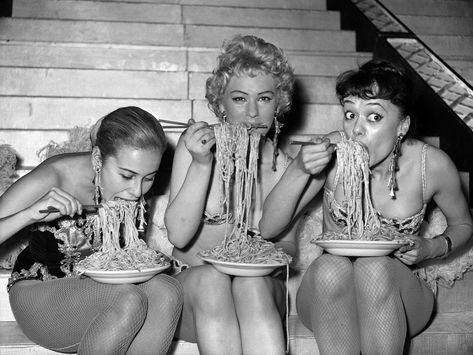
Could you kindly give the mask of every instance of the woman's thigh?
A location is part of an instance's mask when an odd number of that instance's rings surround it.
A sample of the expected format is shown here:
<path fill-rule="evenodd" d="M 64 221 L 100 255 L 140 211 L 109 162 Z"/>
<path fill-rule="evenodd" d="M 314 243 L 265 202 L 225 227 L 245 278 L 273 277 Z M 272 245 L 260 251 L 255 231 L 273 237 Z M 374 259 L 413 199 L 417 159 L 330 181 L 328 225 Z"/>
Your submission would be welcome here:
<path fill-rule="evenodd" d="M 257 313 L 269 311 L 268 307 L 275 307 L 282 318 L 283 314 L 284 316 L 286 304 L 286 290 L 285 283 L 281 278 L 277 277 L 266 276 L 264 277 L 235 277 L 232 284 L 232 294 L 233 292 L 235 302 L 239 304 L 239 308 L 243 307 L 249 311 Z"/>
<path fill-rule="evenodd" d="M 17 321 L 24 332 L 31 340 L 45 347 L 65 351 L 75 351 L 83 335 L 97 314 L 108 306 L 113 299 L 113 295 L 117 289 L 115 285 L 102 284 L 87 278 L 63 278 L 49 281 L 26 280 L 18 282 L 11 288 L 9 295 L 11 307 Z"/>
<path fill-rule="evenodd" d="M 197 342 L 197 336 L 195 326 L 196 324 L 195 313 L 200 311 L 205 312 L 212 312 L 213 308 L 217 313 L 222 304 L 232 302 L 231 297 L 231 280 L 229 276 L 218 272 L 212 265 L 201 265 L 191 267 L 186 269 L 174 276 L 182 286 L 184 297 L 183 307 L 181 316 L 175 335 L 177 338 L 191 342 Z"/>
<path fill-rule="evenodd" d="M 413 336 L 419 333 L 427 324 L 431 317 L 434 308 L 435 298 L 432 291 L 425 282 L 417 277 L 411 270 L 411 269 L 396 259 L 393 259 L 393 269 L 395 272 L 396 279 L 399 285 L 403 304 L 405 309 L 408 326 L 409 335 Z"/>

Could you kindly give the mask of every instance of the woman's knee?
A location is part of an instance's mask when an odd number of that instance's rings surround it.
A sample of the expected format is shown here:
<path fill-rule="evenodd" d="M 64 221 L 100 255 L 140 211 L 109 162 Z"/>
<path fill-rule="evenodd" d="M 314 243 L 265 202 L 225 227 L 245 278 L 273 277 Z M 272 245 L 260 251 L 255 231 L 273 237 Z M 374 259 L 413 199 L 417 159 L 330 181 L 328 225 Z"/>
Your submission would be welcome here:
<path fill-rule="evenodd" d="M 108 308 L 108 313 L 109 317 L 116 318 L 118 324 L 126 323 L 130 320 L 139 320 L 140 318 L 145 319 L 147 313 L 148 303 L 148 299 L 145 293 L 138 287 L 132 284 L 124 284 L 122 285 L 117 285 L 113 298 Z"/>
<path fill-rule="evenodd" d="M 315 290 L 322 290 L 335 296 L 339 293 L 345 293 L 348 286 L 352 282 L 353 276 L 353 266 L 351 261 L 347 258 L 334 256 L 327 254 L 323 254 L 310 265 L 303 278 L 302 284 Z"/>
<path fill-rule="evenodd" d="M 227 305 L 231 297 L 231 280 L 229 276 L 218 271 L 212 267 L 199 267 L 199 269 L 195 268 L 192 268 L 193 273 L 183 280 L 183 284 L 186 302 L 189 301 L 192 303 L 192 307 L 200 309 L 208 313 L 213 311 L 218 312 Z"/>
<path fill-rule="evenodd" d="M 355 283 L 358 285 L 357 290 L 360 292 L 365 292 L 372 296 L 378 297 L 384 295 L 391 295 L 397 286 L 395 281 L 395 277 L 391 259 L 387 257 L 374 257 L 372 258 L 360 258 L 355 261 L 354 266 Z"/>
<path fill-rule="evenodd" d="M 172 303 L 177 303 L 181 305 L 183 301 L 183 289 L 181 283 L 177 279 L 170 276 L 163 274 L 161 274 L 154 277 L 148 281 L 143 285 L 145 290 L 150 290 L 146 293 L 148 293 L 148 298 L 155 296 L 163 302 Z"/>
<path fill-rule="evenodd" d="M 269 276 L 265 277 L 237 277 L 233 279 L 232 286 L 232 292 L 235 303 L 243 304 L 245 309 L 251 309 L 255 312 L 263 313 L 278 310 L 283 311 L 284 305 L 285 288 L 283 282 L 280 281 Z"/>

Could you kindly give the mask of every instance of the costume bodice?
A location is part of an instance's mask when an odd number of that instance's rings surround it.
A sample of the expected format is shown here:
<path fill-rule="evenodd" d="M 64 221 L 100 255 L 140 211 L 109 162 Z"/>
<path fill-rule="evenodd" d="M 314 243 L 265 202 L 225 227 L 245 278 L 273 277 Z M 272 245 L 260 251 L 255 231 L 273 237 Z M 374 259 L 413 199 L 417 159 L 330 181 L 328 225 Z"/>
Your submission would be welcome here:
<path fill-rule="evenodd" d="M 28 246 L 20 253 L 13 269 L 13 272 L 19 272 L 23 269 L 27 270 L 35 263 L 40 263 L 47 268 L 50 274 L 57 277 L 62 277 L 74 275 L 74 267 L 77 262 L 86 256 L 92 253 L 93 249 L 91 243 L 91 233 L 86 233 L 86 219 L 82 218 L 76 218 L 72 219 L 68 217 L 60 219 L 51 223 L 32 226 L 30 233 L 31 237 Z"/>

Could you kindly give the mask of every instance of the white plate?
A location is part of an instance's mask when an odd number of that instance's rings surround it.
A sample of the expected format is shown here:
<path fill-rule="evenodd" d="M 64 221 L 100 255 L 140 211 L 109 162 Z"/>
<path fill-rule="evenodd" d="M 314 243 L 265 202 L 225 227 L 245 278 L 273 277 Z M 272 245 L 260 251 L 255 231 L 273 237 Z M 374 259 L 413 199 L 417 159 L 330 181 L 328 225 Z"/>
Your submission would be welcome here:
<path fill-rule="evenodd" d="M 326 250 L 330 254 L 342 256 L 384 256 L 388 255 L 395 250 L 408 243 L 409 242 L 400 240 L 394 241 L 379 241 L 357 240 L 317 240 L 312 242 Z"/>
<path fill-rule="evenodd" d="M 264 276 L 269 274 L 277 268 L 283 266 L 288 265 L 284 263 L 262 264 L 253 264 L 232 262 L 222 261 L 200 256 L 203 260 L 211 264 L 218 270 L 223 273 L 236 276 L 247 276 L 251 277 L 260 276 Z"/>
<path fill-rule="evenodd" d="M 171 265 L 167 262 L 165 265 L 139 270 L 121 270 L 115 271 L 93 270 L 84 270 L 83 274 L 99 282 L 113 284 L 137 283 L 146 281 L 150 279 L 155 275 L 167 269 Z"/>

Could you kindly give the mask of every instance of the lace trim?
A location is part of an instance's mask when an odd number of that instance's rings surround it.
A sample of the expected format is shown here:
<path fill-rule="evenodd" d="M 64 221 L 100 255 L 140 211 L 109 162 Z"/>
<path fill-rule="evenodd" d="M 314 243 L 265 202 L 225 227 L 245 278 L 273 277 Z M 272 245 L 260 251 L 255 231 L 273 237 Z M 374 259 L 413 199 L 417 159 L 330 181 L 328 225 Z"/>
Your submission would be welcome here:
<path fill-rule="evenodd" d="M 7 287 L 7 292 L 9 292 L 12 286 L 17 282 L 23 280 L 34 279 L 43 281 L 57 279 L 57 277 L 49 273 L 48 268 L 39 262 L 35 262 L 28 270 L 23 269 L 19 272 L 13 272 L 8 280 Z"/>
<path fill-rule="evenodd" d="M 92 246 L 90 242 L 92 234 L 85 230 L 87 220 L 83 218 L 74 219 L 66 218 L 58 221 L 58 228 L 47 224 L 41 224 L 36 226 L 36 229 L 41 232 L 45 232 L 46 231 L 52 233 L 58 242 L 58 249 L 64 256 L 60 263 L 60 270 L 64 273 L 66 277 L 78 276 L 75 270 L 75 265 L 81 258 L 81 250 L 91 250 Z"/>

